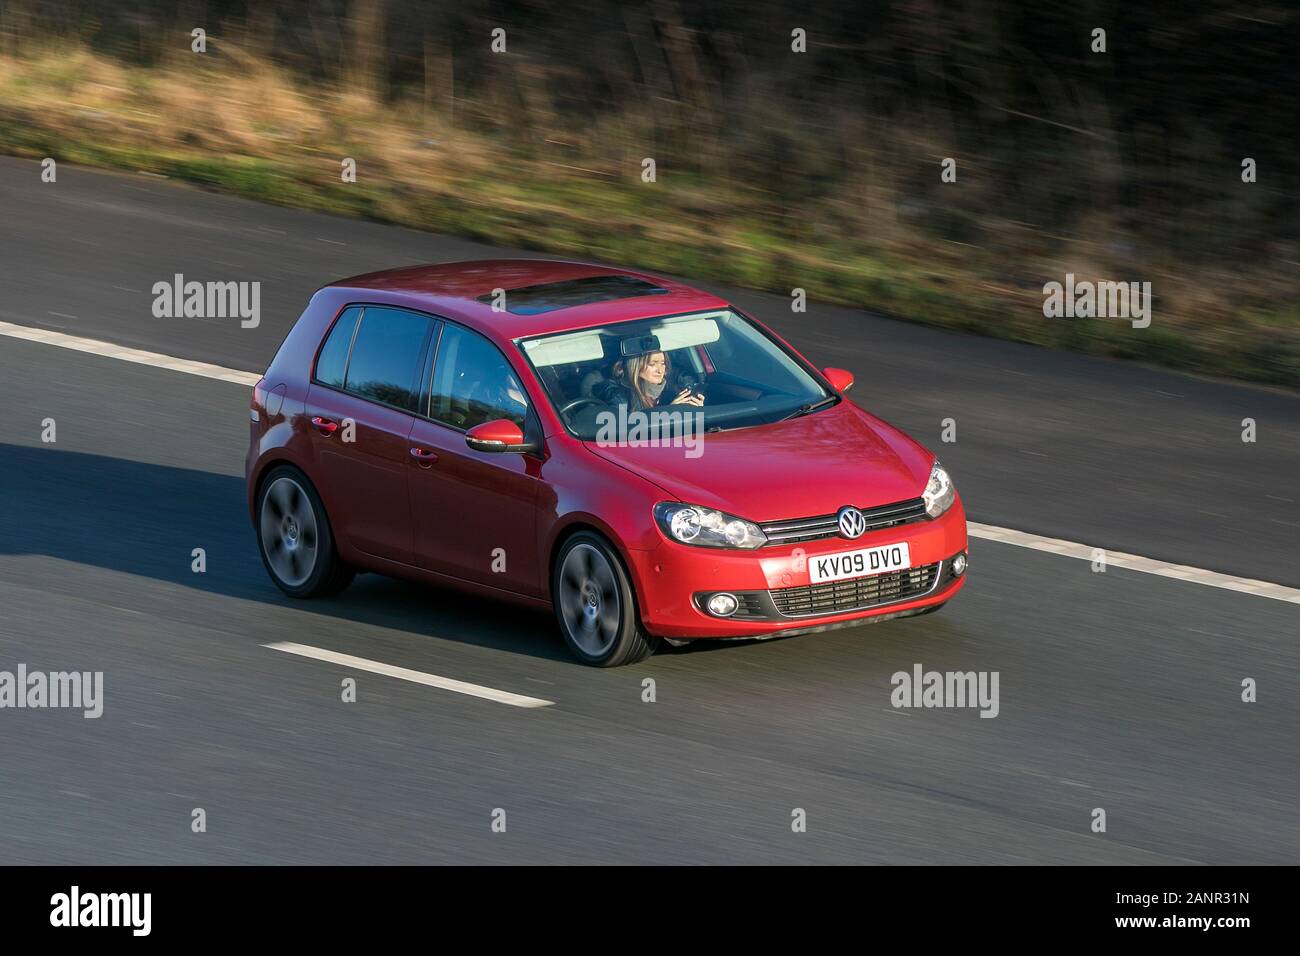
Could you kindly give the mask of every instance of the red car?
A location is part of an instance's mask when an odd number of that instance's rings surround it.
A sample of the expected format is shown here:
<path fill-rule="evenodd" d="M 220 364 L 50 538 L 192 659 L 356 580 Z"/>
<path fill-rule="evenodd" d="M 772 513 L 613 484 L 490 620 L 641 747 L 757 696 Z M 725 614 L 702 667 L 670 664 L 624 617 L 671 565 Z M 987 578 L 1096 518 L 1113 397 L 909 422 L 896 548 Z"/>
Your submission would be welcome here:
<path fill-rule="evenodd" d="M 318 290 L 254 390 L 246 471 L 249 508 L 268 574 L 291 597 L 312 597 L 340 591 L 359 569 L 459 587 L 486 597 L 554 608 L 564 639 L 578 659 L 600 667 L 632 663 L 651 655 L 659 639 L 764 638 L 811 632 L 937 610 L 964 585 L 968 550 L 964 509 L 951 480 L 929 450 L 843 397 L 854 377 L 840 368 L 819 371 L 769 329 L 716 296 L 658 277 L 583 263 L 500 259 L 405 268 L 343 280 Z"/>

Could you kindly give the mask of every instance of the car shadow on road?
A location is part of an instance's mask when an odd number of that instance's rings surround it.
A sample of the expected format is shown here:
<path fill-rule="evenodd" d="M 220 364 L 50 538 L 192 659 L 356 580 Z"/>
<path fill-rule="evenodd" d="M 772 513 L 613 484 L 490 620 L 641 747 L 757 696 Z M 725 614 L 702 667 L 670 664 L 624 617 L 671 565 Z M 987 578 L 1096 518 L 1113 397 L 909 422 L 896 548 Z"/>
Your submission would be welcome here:
<path fill-rule="evenodd" d="M 273 585 L 263 567 L 247 512 L 244 478 L 73 451 L 0 443 L 0 554 L 41 555 L 145 577 L 206 592 L 288 608 L 297 608 L 346 620 L 578 665 L 568 652 L 549 613 L 486 600 L 451 589 L 362 574 L 351 587 L 336 597 L 294 602 Z M 206 572 L 192 571 L 194 548 L 205 550 Z"/>
<path fill-rule="evenodd" d="M 0 555 L 40 555 L 140 576 L 209 593 L 386 628 L 580 666 L 566 648 L 550 613 L 484 599 L 457 590 L 369 574 L 360 575 L 341 595 L 307 601 L 291 600 L 274 586 L 263 567 L 245 503 L 245 483 L 241 477 L 73 451 L 0 443 Z M 755 641 L 699 641 L 674 649 L 662 644 L 659 660 L 685 662 L 698 654 L 724 654 L 724 659 L 742 648 L 785 645 L 800 637 Z M 205 550 L 206 572 L 192 571 L 194 548 Z M 893 637 L 916 637 L 915 628 L 894 626 Z"/>

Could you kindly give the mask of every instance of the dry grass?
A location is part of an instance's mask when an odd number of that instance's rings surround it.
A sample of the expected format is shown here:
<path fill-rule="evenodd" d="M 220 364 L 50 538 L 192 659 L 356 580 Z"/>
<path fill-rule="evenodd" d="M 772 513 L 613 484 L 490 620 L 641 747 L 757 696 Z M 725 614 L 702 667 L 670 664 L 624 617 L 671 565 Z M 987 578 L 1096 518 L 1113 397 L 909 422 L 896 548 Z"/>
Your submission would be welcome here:
<path fill-rule="evenodd" d="M 736 175 L 705 101 L 697 111 L 670 105 L 689 142 L 701 144 L 688 169 L 660 168 L 658 184 L 640 182 L 640 161 L 664 126 L 657 104 L 640 103 L 576 129 L 556 113 L 547 95 L 546 76 L 526 62 L 504 68 L 495 100 L 386 104 L 329 86 L 307 86 L 233 43 L 213 41 L 215 57 L 177 57 L 154 68 L 131 67 L 71 44 L 25 44 L 22 56 L 0 55 L 0 149 L 27 155 L 156 172 L 272 202 L 351 214 L 500 243 L 625 263 L 788 294 L 797 285 L 815 299 L 877 309 L 909 320 L 1295 387 L 1300 386 L 1300 310 L 1294 293 L 1298 250 L 1269 248 L 1239 267 L 1186 267 L 1171 253 L 1094 240 L 1125 234 L 1102 216 L 1080 222 L 1065 236 L 980 214 L 1000 182 L 976 163 L 963 168 L 961 199 L 950 207 L 907 198 L 897 156 L 941 158 L 940 142 L 928 133 L 879 128 L 861 117 L 843 117 L 836 135 L 853 145 L 846 175 L 792 207 L 769 188 Z M 1143 331 L 1113 320 L 1051 321 L 1042 318 L 1042 284 L 1072 271 L 1080 279 L 1132 278 L 1136 260 L 1157 294 L 1154 325 Z M 341 158 L 357 159 L 358 183 L 340 182 Z M 964 222 L 978 222 L 978 241 L 964 242 L 959 234 Z M 951 218 L 956 238 L 933 226 L 940 215 Z"/>

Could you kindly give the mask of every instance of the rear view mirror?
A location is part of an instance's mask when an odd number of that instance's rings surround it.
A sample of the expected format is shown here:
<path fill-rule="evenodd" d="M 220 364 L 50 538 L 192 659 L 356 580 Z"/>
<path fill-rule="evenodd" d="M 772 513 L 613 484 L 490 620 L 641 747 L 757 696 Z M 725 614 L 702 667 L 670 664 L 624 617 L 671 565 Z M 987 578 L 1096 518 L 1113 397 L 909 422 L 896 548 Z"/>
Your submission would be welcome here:
<path fill-rule="evenodd" d="M 624 338 L 620 341 L 620 351 L 623 358 L 662 350 L 658 336 L 651 334 L 641 336 L 631 336 Z"/>

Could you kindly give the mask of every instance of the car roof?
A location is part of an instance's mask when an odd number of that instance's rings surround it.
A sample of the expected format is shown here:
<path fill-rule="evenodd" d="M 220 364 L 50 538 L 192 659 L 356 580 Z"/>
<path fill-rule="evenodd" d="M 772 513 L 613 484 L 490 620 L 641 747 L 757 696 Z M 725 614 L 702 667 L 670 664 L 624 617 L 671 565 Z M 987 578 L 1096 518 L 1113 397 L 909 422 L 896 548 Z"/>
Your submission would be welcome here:
<path fill-rule="evenodd" d="M 579 329 L 603 324 L 728 307 L 726 300 L 673 280 L 637 271 L 579 262 L 542 259 L 491 259 L 413 266 L 365 274 L 330 283 L 325 289 L 346 291 L 347 301 L 383 303 L 424 311 L 456 320 L 501 340 Z M 492 309 L 496 289 L 505 289 L 505 311 Z"/>

